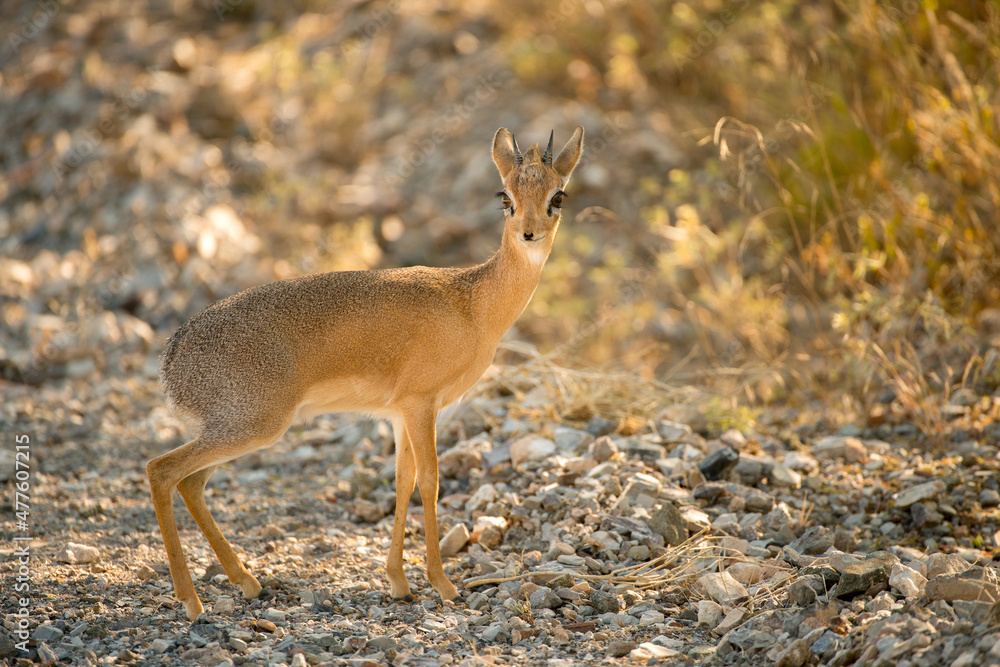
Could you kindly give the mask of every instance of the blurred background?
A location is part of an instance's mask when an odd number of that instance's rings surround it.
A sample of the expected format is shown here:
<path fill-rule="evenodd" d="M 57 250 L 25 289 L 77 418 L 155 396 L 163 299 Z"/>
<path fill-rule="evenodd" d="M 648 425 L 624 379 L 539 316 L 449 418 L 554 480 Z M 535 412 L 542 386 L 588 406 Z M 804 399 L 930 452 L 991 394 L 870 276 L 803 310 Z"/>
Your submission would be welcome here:
<path fill-rule="evenodd" d="M 522 145 L 545 141 L 551 128 L 560 146 L 579 123 L 587 130 L 586 153 L 570 184 L 564 222 L 535 298 L 507 338 L 528 343 L 500 353 L 503 364 L 541 359 L 564 368 L 634 377 L 655 387 L 698 386 L 731 417 L 770 405 L 824 407 L 870 423 L 904 418 L 933 433 L 970 388 L 990 393 L 1000 380 L 994 336 L 1000 333 L 1000 120 L 1000 4 L 991 0 L 779 0 L 370 2 L 303 0 L 51 0 L 3 4 L 0 27 L 0 375 L 11 382 L 39 385 L 64 377 L 155 375 L 155 356 L 176 326 L 210 303 L 251 285 L 321 271 L 413 265 L 468 265 L 485 260 L 499 245 L 502 223 L 489 144 L 498 126 L 514 130 Z"/>

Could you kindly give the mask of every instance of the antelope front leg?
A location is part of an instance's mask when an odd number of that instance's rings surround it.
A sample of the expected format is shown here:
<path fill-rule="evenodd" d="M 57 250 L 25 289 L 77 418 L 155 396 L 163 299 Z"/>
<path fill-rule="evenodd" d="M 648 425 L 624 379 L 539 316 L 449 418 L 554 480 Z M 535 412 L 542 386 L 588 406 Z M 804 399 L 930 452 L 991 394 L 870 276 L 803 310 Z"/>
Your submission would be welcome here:
<path fill-rule="evenodd" d="M 402 419 L 394 419 L 393 426 L 396 444 L 396 469 L 395 473 L 396 489 L 396 501 L 392 539 L 386 565 L 387 574 L 390 581 L 392 597 L 398 599 L 410 597 L 410 588 L 403 569 L 403 552 L 408 505 L 414 487 L 415 471 L 413 449 Z"/>
<path fill-rule="evenodd" d="M 444 600 L 451 600 L 458 596 L 458 591 L 444 573 L 441 559 L 436 510 L 438 495 L 438 464 L 436 450 L 436 435 L 435 412 L 426 410 L 407 416 L 406 425 L 407 434 L 411 443 L 416 466 L 416 475 L 424 511 L 427 560 L 427 575 L 430 582 Z"/>

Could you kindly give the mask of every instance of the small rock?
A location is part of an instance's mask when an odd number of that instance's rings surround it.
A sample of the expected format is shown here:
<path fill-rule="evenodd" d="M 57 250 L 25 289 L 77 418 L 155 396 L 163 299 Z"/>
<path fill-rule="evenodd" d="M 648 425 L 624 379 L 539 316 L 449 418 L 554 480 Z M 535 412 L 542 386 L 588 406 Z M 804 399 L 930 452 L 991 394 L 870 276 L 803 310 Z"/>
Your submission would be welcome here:
<path fill-rule="evenodd" d="M 582 567 L 586 564 L 585 558 L 575 554 L 560 554 L 556 559 L 559 563 L 573 567 Z"/>
<path fill-rule="evenodd" d="M 651 553 L 650 548 L 646 545 L 637 545 L 629 548 L 626 553 L 626 557 L 635 560 L 642 561 L 649 560 Z"/>
<path fill-rule="evenodd" d="M 750 512 L 754 512 L 763 514 L 771 511 L 776 503 L 774 497 L 761 489 L 753 488 L 747 488 L 745 495 L 745 509 Z"/>
<path fill-rule="evenodd" d="M 370 523 L 376 523 L 386 516 L 387 512 L 385 512 L 379 504 L 363 498 L 358 497 L 354 499 L 353 512 L 364 521 Z"/>
<path fill-rule="evenodd" d="M 616 596 L 606 592 L 594 589 L 589 593 L 590 604 L 598 614 L 611 613 L 618 613 L 621 609 L 621 600 Z"/>
<path fill-rule="evenodd" d="M 480 636 L 483 641 L 488 642 L 493 642 L 497 641 L 501 634 L 507 634 L 508 632 L 500 622 L 496 622 L 486 627 L 482 632 Z"/>
<path fill-rule="evenodd" d="M 276 624 L 284 622 L 286 618 L 287 614 L 285 611 L 274 608 L 268 608 L 264 613 L 264 617 L 266 620 Z"/>
<path fill-rule="evenodd" d="M 233 614 L 235 610 L 235 599 L 231 596 L 218 596 L 215 601 L 212 609 L 213 613 L 226 615 Z"/>
<path fill-rule="evenodd" d="M 145 582 L 153 580 L 158 577 L 158 573 L 154 569 L 143 563 L 136 571 L 136 575 L 139 580 Z"/>
<path fill-rule="evenodd" d="M 669 501 L 663 501 L 660 508 L 655 511 L 646 522 L 653 533 L 663 537 L 667 545 L 678 546 L 688 538 L 688 523 L 674 504 Z"/>
<path fill-rule="evenodd" d="M 939 498 L 946 488 L 945 482 L 939 480 L 933 480 L 909 488 L 899 492 L 893 496 L 893 501 L 898 508 L 905 508 L 909 507 L 915 503 L 927 500 L 931 500 Z"/>
<path fill-rule="evenodd" d="M 780 463 L 776 463 L 770 470 L 768 474 L 768 480 L 772 486 L 791 489 L 795 490 L 801 488 L 802 482 L 802 475 L 794 470 Z"/>
<path fill-rule="evenodd" d="M 467 478 L 474 469 L 483 468 L 483 451 L 490 449 L 492 445 L 488 439 L 472 439 L 474 440 L 461 442 L 445 452 L 438 456 L 439 471 L 442 478 Z"/>
<path fill-rule="evenodd" d="M 702 510 L 692 507 L 686 507 L 680 509 L 680 513 L 684 520 L 689 532 L 699 532 L 710 527 L 711 523 L 709 515 Z"/>
<path fill-rule="evenodd" d="M 654 476 L 643 473 L 635 473 L 630 478 L 622 495 L 633 500 L 643 493 L 655 497 L 659 494 L 662 485 Z"/>
<path fill-rule="evenodd" d="M 128 649 L 124 649 L 118 653 L 115 660 L 116 663 L 129 663 L 138 660 L 140 656 Z"/>
<path fill-rule="evenodd" d="M 958 574 L 970 568 L 970 564 L 957 554 L 952 554 L 934 553 L 929 556 L 926 561 L 926 579 L 931 580 L 940 575 L 947 575 Z"/>
<path fill-rule="evenodd" d="M 836 597 L 851 597 L 864 592 L 877 584 L 888 582 L 892 566 L 898 562 L 898 558 L 886 552 L 875 552 L 862 561 L 846 566 L 835 591 Z"/>
<path fill-rule="evenodd" d="M 612 640 L 608 646 L 606 654 L 609 657 L 618 658 L 626 656 L 635 649 L 636 645 L 634 641 L 624 640 Z"/>
<path fill-rule="evenodd" d="M 470 513 L 483 510 L 489 505 L 499 499 L 500 495 L 495 486 L 491 484 L 487 483 L 481 485 L 466 502 L 465 507 L 465 511 Z"/>
<path fill-rule="evenodd" d="M 741 607 L 736 607 L 729 612 L 713 630 L 714 634 L 721 636 L 740 626 L 749 615 L 747 611 Z"/>
<path fill-rule="evenodd" d="M 862 464 L 867 463 L 869 459 L 868 450 L 860 440 L 854 437 L 834 436 L 827 436 L 812 444 L 812 451 L 817 459 L 844 459 L 849 462 Z"/>
<path fill-rule="evenodd" d="M 796 606 L 806 607 L 815 602 L 818 596 L 825 595 L 827 591 L 825 580 L 819 575 L 812 574 L 801 577 L 790 585 L 787 590 L 789 601 Z"/>
<path fill-rule="evenodd" d="M 269 620 L 263 619 L 259 619 L 254 623 L 254 627 L 263 632 L 273 633 L 277 630 L 277 626 Z"/>
<path fill-rule="evenodd" d="M 262 530 L 264 539 L 275 540 L 282 539 L 285 537 L 285 533 L 283 529 L 275 524 L 266 524 Z"/>
<path fill-rule="evenodd" d="M 805 454 L 795 451 L 790 451 L 786 453 L 782 463 L 789 469 L 802 473 L 811 474 L 819 469 L 819 462 L 814 458 Z"/>
<path fill-rule="evenodd" d="M 568 472 L 579 474 L 583 474 L 588 472 L 596 466 L 597 462 L 593 458 L 580 456 L 582 457 L 573 457 L 567 460 L 564 466 Z"/>
<path fill-rule="evenodd" d="M 368 639 L 366 643 L 366 648 L 372 648 L 376 650 L 385 651 L 389 649 L 393 649 L 397 647 L 398 643 L 393 637 L 385 635 L 380 635 Z"/>
<path fill-rule="evenodd" d="M 703 574 L 697 581 L 700 588 L 711 598 L 717 602 L 727 604 L 733 604 L 738 600 L 748 595 L 746 588 L 727 572 L 717 573 Z"/>
<path fill-rule="evenodd" d="M 464 548 L 469 541 L 470 537 L 469 531 L 464 523 L 460 522 L 454 525 L 444 536 L 440 542 L 440 550 L 442 557 L 450 557 L 455 555 Z"/>
<path fill-rule="evenodd" d="M 66 544 L 56 557 L 57 561 L 72 564 L 92 563 L 100 560 L 100 553 L 98 548 L 86 545 L 76 544 L 71 542 Z"/>
<path fill-rule="evenodd" d="M 619 449 L 613 440 L 607 435 L 600 436 L 591 444 L 589 453 L 591 457 L 599 463 L 609 461 L 619 453 Z"/>
<path fill-rule="evenodd" d="M 642 627 L 663 623 L 665 619 L 664 614 L 654 610 L 650 610 L 642 613 L 639 619 L 639 626 Z"/>
<path fill-rule="evenodd" d="M 948 602 L 959 600 L 978 602 L 993 603 L 1000 599 L 1000 578 L 994 569 L 988 567 L 974 566 L 959 574 L 941 574 L 929 580 L 925 587 L 925 592 L 929 600 L 944 600 Z"/>
<path fill-rule="evenodd" d="M 586 431 L 597 437 L 607 435 L 615 431 L 617 427 L 617 423 L 608 419 L 599 416 L 595 416 L 589 419 L 585 427 Z"/>
<path fill-rule="evenodd" d="M 508 524 L 507 520 L 501 517 L 482 516 L 477 519 L 469 539 L 483 546 L 492 548 L 502 544 Z"/>
<path fill-rule="evenodd" d="M 556 445 L 551 440 L 535 436 L 528 436 L 518 440 L 511 444 L 510 451 L 510 455 L 512 463 L 515 467 L 531 461 L 544 460 L 556 452 Z"/>
<path fill-rule="evenodd" d="M 37 646 L 38 658 L 39 662 L 44 665 L 59 664 L 59 659 L 55 652 L 44 642 L 39 642 Z M 139 656 L 137 656 L 126 649 L 119 654 L 118 658 L 118 662 L 127 663 Z M 122 654 L 126 654 L 125 659 L 122 658 Z"/>
<path fill-rule="evenodd" d="M 690 426 L 677 422 L 663 419 L 657 422 L 656 427 L 658 433 L 664 442 L 669 443 L 680 441 L 692 435 L 693 432 Z"/>
<path fill-rule="evenodd" d="M 978 498 L 980 503 L 984 508 L 1000 506 L 1000 492 L 993 489 L 983 489 L 979 494 Z"/>
<path fill-rule="evenodd" d="M 149 645 L 149 649 L 154 653 L 163 653 L 167 651 L 172 647 L 172 643 L 168 641 L 161 638 L 157 638 L 152 641 Z"/>
<path fill-rule="evenodd" d="M 823 553 L 833 546 L 834 542 L 834 532 L 825 526 L 814 526 L 805 531 L 800 537 L 791 542 L 788 546 L 800 554 L 813 555 L 818 555 Z"/>
<path fill-rule="evenodd" d="M 722 479 L 737 463 L 740 457 L 738 452 L 729 446 L 718 449 L 705 457 L 698 463 L 698 468 L 706 479 L 710 481 Z"/>
<path fill-rule="evenodd" d="M 772 470 L 772 466 L 762 457 L 741 453 L 737 462 L 732 470 L 740 479 L 741 483 L 748 485 L 755 485 L 762 481 Z"/>
<path fill-rule="evenodd" d="M 594 440 L 594 436 L 587 432 L 572 428 L 563 426 L 559 426 L 554 429 L 554 441 L 558 450 L 564 452 L 579 452 L 588 444 Z"/>
<path fill-rule="evenodd" d="M 892 567 L 888 582 L 890 587 L 902 595 L 908 598 L 918 597 L 924 594 L 927 579 L 915 570 L 900 563 L 896 563 Z"/>
<path fill-rule="evenodd" d="M 40 625 L 31 633 L 31 638 L 39 642 L 55 642 L 62 638 L 65 633 L 57 627 L 46 625 Z"/>
<path fill-rule="evenodd" d="M 477 610 L 481 610 L 489 608 L 489 598 L 480 592 L 474 592 L 468 597 L 467 603 L 470 609 Z"/>
<path fill-rule="evenodd" d="M 806 664 L 811 656 L 810 645 L 805 639 L 799 639 L 795 641 L 779 655 L 775 663 L 776 667 L 800 667 Z"/>
<path fill-rule="evenodd" d="M 644 662 L 665 660 L 679 655 L 680 651 L 649 642 L 644 642 L 631 651 L 629 655 L 631 660 Z"/>
<path fill-rule="evenodd" d="M 533 609 L 554 609 L 560 607 L 563 603 L 563 599 L 553 592 L 551 588 L 545 587 L 541 587 L 529 595 L 529 603 Z"/>
<path fill-rule="evenodd" d="M 792 524 L 792 517 L 788 506 L 783 502 L 779 503 L 761 519 L 761 527 L 763 531 L 777 532 Z"/>
<path fill-rule="evenodd" d="M 724 608 L 717 603 L 711 600 L 700 600 L 698 603 L 698 624 L 713 630 L 721 621 L 724 615 Z"/>

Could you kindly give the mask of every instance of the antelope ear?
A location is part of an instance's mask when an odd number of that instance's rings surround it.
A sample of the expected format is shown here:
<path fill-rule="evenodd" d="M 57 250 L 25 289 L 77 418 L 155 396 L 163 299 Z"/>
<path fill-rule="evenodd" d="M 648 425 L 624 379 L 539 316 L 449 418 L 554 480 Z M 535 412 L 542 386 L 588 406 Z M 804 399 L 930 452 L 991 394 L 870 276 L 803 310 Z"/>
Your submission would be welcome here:
<path fill-rule="evenodd" d="M 496 133 L 493 141 L 492 154 L 494 162 L 497 167 L 502 179 L 506 180 L 506 178 L 515 166 L 515 150 L 511 133 L 505 128 L 501 127 Z"/>
<path fill-rule="evenodd" d="M 583 147 L 584 129 L 582 126 L 578 126 L 569 140 L 560 152 L 553 164 L 553 168 L 563 180 L 563 186 L 567 183 L 581 156 Z"/>

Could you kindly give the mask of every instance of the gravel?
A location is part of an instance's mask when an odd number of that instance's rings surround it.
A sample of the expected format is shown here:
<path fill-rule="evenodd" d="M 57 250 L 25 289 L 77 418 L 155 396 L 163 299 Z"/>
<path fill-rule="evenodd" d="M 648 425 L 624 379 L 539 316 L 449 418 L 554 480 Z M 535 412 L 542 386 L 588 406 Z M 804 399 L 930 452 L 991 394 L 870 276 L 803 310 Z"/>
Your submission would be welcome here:
<path fill-rule="evenodd" d="M 445 566 L 462 593 L 456 602 L 442 604 L 425 580 L 420 506 L 411 508 L 406 562 L 415 600 L 391 601 L 383 569 L 393 516 L 358 514 L 359 501 L 392 507 L 390 432 L 382 423 L 327 417 L 290 432 L 276 445 L 222 468 L 209 486 L 209 499 L 223 528 L 266 589 L 259 599 L 248 601 L 230 584 L 189 516 L 179 508 L 178 521 L 206 612 L 195 624 L 186 623 L 175 600 L 142 468 L 148 455 L 182 441 L 178 425 L 163 407 L 152 375 L 144 379 L 90 378 L 103 389 L 79 404 L 81 380 L 46 384 L 27 397 L 16 385 L 4 386 L 6 406 L 35 404 L 31 419 L 7 406 L 5 430 L 34 436 L 32 602 L 26 653 L 0 644 L 6 658 L 99 664 L 110 658 L 131 664 L 219 665 L 471 664 L 485 654 L 517 664 L 546 664 L 553 659 L 593 665 L 615 656 L 637 661 L 682 659 L 705 665 L 744 664 L 988 664 L 1000 651 L 997 508 L 980 503 L 981 492 L 996 485 L 1000 449 L 984 438 L 963 444 L 978 454 L 957 466 L 949 459 L 934 459 L 906 439 L 856 438 L 883 466 L 866 470 L 856 446 L 839 458 L 830 446 L 820 455 L 810 445 L 830 437 L 789 438 L 807 427 L 777 424 L 769 434 L 747 430 L 743 448 L 772 443 L 712 482 L 694 472 L 667 478 L 650 451 L 673 448 L 670 438 L 685 437 L 684 461 L 727 447 L 714 434 L 661 425 L 647 432 L 582 437 L 585 425 L 530 421 L 538 436 L 505 435 L 475 416 L 510 411 L 517 402 L 488 392 L 471 399 L 455 416 L 479 431 L 467 437 L 442 428 L 440 451 L 478 452 L 479 456 L 451 456 L 438 509 L 450 555 Z M 788 469 L 802 469 L 833 456 L 797 488 L 769 484 L 768 468 L 786 459 Z M 518 441 L 550 452 L 489 464 L 489 454 Z M 943 522 L 917 525 L 916 505 L 948 517 Z M 5 627 L 16 630 L 17 600 L 4 598 Z M 575 469 L 572 460 L 597 454 L 605 463 Z M 105 426 L 84 431 L 93 415 L 101 415 Z"/>

